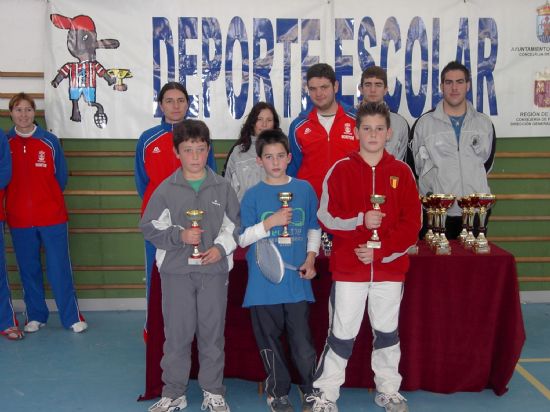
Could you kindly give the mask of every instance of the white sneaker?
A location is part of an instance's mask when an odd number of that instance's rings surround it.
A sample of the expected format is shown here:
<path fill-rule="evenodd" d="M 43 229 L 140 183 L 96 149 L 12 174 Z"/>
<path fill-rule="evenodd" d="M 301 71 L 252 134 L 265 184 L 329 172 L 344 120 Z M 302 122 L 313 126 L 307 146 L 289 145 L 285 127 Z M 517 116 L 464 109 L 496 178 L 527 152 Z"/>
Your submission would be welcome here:
<path fill-rule="evenodd" d="M 319 391 L 316 391 L 308 395 L 305 399 L 308 404 L 312 405 L 311 410 L 313 412 L 338 412 L 338 408 L 336 404 L 326 398 L 325 394 Z"/>
<path fill-rule="evenodd" d="M 185 409 L 187 405 L 186 395 L 182 395 L 181 397 L 174 399 L 167 397 L 163 397 L 157 402 L 148 408 L 148 412 L 166 412 L 179 411 Z"/>
<path fill-rule="evenodd" d="M 80 333 L 84 331 L 88 328 L 88 324 L 84 321 L 80 321 L 71 325 L 71 327 L 72 331 L 76 333 Z"/>
<path fill-rule="evenodd" d="M 42 327 L 46 326 L 46 323 L 42 323 L 38 321 L 29 321 L 24 327 L 24 332 L 31 333 L 33 333 L 39 331 Z"/>
<path fill-rule="evenodd" d="M 207 407 L 210 412 L 230 412 L 230 409 L 225 400 L 223 395 L 215 394 L 211 393 L 207 391 L 203 390 L 203 394 L 204 398 L 201 408 L 201 410 L 207 410 Z"/>
<path fill-rule="evenodd" d="M 378 393 L 375 397 L 375 403 L 379 406 L 385 408 L 385 412 L 407 412 L 409 411 L 406 398 L 397 392 L 390 394 L 382 393 Z"/>

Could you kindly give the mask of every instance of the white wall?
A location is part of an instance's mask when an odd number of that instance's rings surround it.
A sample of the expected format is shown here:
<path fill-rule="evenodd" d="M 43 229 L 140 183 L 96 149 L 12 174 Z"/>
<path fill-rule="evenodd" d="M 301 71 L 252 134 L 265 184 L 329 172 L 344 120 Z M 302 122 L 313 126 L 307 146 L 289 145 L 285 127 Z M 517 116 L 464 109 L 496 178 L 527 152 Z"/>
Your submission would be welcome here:
<path fill-rule="evenodd" d="M 33 72 L 43 72 L 43 58 L 45 25 L 46 21 L 45 17 L 47 0 L 0 0 L 0 49 L 1 53 L 0 66 L 0 72 L 20 71 Z M 17 79 L 0 77 L 0 92 L 4 93 L 24 91 L 34 93 L 42 93 L 44 89 L 44 83 L 42 78 Z M 9 99 L 0 99 L 0 109 L 7 109 Z M 38 108 L 42 108 L 43 102 L 40 98 L 37 102 Z"/>

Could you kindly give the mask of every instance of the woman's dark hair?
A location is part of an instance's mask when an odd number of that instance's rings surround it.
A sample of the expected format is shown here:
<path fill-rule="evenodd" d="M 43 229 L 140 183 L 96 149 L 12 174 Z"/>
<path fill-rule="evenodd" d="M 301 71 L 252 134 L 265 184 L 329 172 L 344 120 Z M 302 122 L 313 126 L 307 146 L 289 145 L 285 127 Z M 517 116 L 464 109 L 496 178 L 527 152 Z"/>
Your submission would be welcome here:
<path fill-rule="evenodd" d="M 249 150 L 252 143 L 252 137 L 254 134 L 254 127 L 262 110 L 267 109 L 272 112 L 274 122 L 273 129 L 280 129 L 280 122 L 278 114 L 273 105 L 265 102 L 258 102 L 253 106 L 244 123 L 241 129 L 239 137 L 229 151 L 222 171 L 222 176 L 224 176 L 228 161 L 231 154 L 238 146 L 242 152 L 246 152 Z"/>
<path fill-rule="evenodd" d="M 162 88 L 159 93 L 157 97 L 157 101 L 159 104 L 161 103 L 165 93 L 169 90 L 171 90 L 175 89 L 180 91 L 184 94 L 187 101 L 188 102 L 189 102 L 189 98 L 188 93 L 186 89 L 181 83 L 175 82 L 167 82 Z"/>

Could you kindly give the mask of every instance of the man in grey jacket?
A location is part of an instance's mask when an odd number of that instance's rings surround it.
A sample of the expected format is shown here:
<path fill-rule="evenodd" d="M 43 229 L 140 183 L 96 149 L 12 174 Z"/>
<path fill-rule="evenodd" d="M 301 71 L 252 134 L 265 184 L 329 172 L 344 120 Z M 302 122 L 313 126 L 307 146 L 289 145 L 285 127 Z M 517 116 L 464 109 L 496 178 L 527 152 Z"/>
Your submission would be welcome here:
<path fill-rule="evenodd" d="M 187 404 L 186 393 L 191 365 L 191 344 L 196 333 L 198 345 L 200 368 L 198 378 L 204 397 L 201 409 L 219 412 L 229 412 L 225 397 L 225 388 L 223 384 L 224 356 L 224 332 L 227 297 L 228 274 L 233 265 L 232 254 L 237 245 L 240 226 L 240 207 L 235 192 L 227 180 L 217 175 L 206 165 L 210 144 L 209 128 L 200 120 L 185 120 L 174 127 L 174 152 L 183 165 L 160 184 L 151 197 L 140 223 L 144 237 L 157 248 L 156 263 L 160 273 L 162 286 L 162 307 L 165 335 L 164 354 L 161 362 L 163 386 L 162 399 L 150 407 L 149 412 L 168 412 L 185 408 Z M 199 227 L 192 227 L 187 211 L 203 211 Z M 196 244 L 201 253 L 200 257 L 192 256 Z"/>
<path fill-rule="evenodd" d="M 487 176 L 492 168 L 496 146 L 496 137 L 494 127 L 488 116 L 477 111 L 465 97 L 471 86 L 470 71 L 463 65 L 457 62 L 450 62 L 441 72 L 441 87 L 443 98 L 434 109 L 422 115 L 414 124 L 411 133 L 410 148 L 415 171 L 418 178 L 419 190 L 422 195 L 433 193 L 453 194 L 460 197 L 476 193 L 490 193 Z M 448 238 L 456 238 L 461 230 L 461 211 L 456 202 L 448 211 L 448 217 L 446 223 Z M 474 231 L 477 235 L 478 220 L 476 219 Z"/>
<path fill-rule="evenodd" d="M 370 66 L 363 71 L 361 77 L 361 81 L 358 87 L 364 102 L 373 103 L 380 103 L 384 102 L 384 97 L 388 91 L 387 73 L 384 69 L 378 66 Z M 410 130 L 409 124 L 399 113 L 390 112 L 390 121 L 392 133 L 384 148 L 398 160 L 404 160 L 407 151 L 407 147 Z"/>

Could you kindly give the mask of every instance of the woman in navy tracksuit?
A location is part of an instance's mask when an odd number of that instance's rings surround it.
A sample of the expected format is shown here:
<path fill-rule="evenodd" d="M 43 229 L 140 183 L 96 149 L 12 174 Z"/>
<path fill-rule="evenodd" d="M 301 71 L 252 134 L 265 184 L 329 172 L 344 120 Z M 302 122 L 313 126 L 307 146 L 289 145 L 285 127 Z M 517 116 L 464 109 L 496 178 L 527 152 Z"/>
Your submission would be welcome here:
<path fill-rule="evenodd" d="M 46 258 L 46 273 L 53 292 L 63 327 L 80 333 L 88 327 L 79 310 L 73 280 L 68 243 L 68 216 L 63 195 L 68 175 L 66 163 L 60 143 L 56 137 L 34 123 L 35 104 L 32 98 L 24 93 L 19 93 L 10 100 L 9 109 L 15 126 L 7 133 L 12 159 L 12 178 L 6 190 L 6 213 L 23 288 L 26 307 L 26 317 L 25 332 L 36 332 L 47 323 L 49 312 L 46 304 L 43 282 L 43 273 L 39 248 L 44 247 Z"/>

